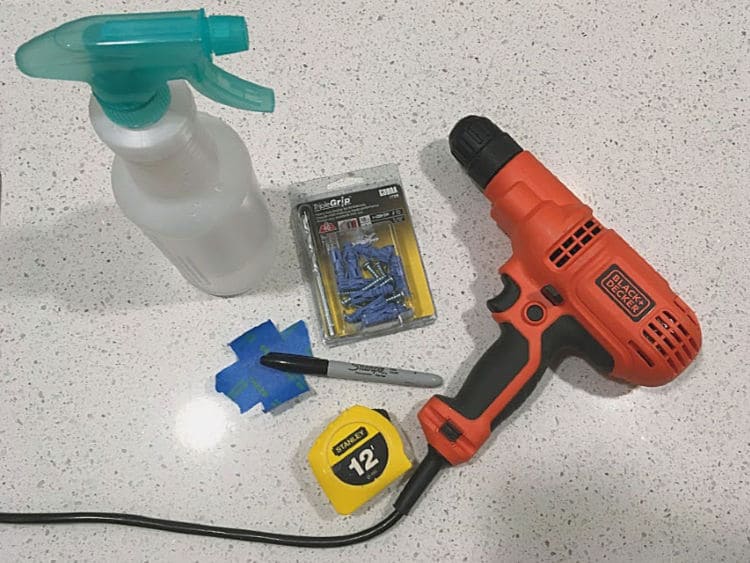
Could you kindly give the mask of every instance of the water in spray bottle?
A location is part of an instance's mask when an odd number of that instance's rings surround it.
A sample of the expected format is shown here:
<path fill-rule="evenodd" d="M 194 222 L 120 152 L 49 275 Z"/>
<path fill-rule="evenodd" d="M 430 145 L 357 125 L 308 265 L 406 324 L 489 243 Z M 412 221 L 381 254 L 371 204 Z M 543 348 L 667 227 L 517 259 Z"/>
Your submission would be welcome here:
<path fill-rule="evenodd" d="M 16 52 L 16 64 L 27 76 L 87 82 L 91 86 L 90 115 L 96 133 L 115 153 L 112 169 L 112 182 L 115 198 L 125 215 L 142 230 L 192 284 L 209 293 L 222 296 L 238 295 L 252 288 L 270 267 L 275 253 L 272 223 L 245 145 L 234 130 L 219 119 L 197 111 L 189 84 L 202 94 L 222 104 L 253 111 L 272 112 L 274 107 L 274 91 L 227 73 L 212 63 L 212 56 L 248 50 L 248 36 L 244 18 L 232 16 L 206 16 L 203 10 L 190 11 L 94 16 L 68 22 L 25 43 Z"/>

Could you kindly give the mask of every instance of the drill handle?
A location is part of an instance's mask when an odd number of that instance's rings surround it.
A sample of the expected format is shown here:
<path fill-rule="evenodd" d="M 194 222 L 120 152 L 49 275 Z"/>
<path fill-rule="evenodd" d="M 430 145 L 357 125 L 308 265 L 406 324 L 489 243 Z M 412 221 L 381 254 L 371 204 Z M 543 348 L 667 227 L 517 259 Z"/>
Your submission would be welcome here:
<path fill-rule="evenodd" d="M 612 369 L 612 357 L 573 316 L 563 315 L 527 336 L 514 324 L 507 322 L 501 324 L 502 334 L 476 363 L 456 396 L 452 398 L 436 395 L 427 402 L 418 415 L 430 445 L 453 465 L 468 461 L 489 437 L 492 431 L 527 399 L 543 376 L 546 368 L 568 355 L 579 355 L 600 371 L 607 372 Z"/>
<path fill-rule="evenodd" d="M 501 328 L 502 332 L 499 338 L 489 347 L 472 368 L 463 385 L 455 397 L 444 399 L 456 412 L 469 419 L 476 419 L 490 417 L 490 429 L 494 430 L 500 423 L 519 407 L 533 390 L 548 366 L 537 353 L 532 363 L 528 339 L 511 323 L 502 323 Z M 506 400 L 500 401 L 501 396 Z"/>
<path fill-rule="evenodd" d="M 420 411 L 419 418 L 430 445 L 453 465 L 467 461 L 487 439 L 494 428 L 522 404 L 531 393 L 543 374 L 547 366 L 536 353 L 533 362 L 528 339 L 512 324 L 503 322 L 501 336 L 494 342 L 473 367 L 456 397 L 433 396 Z"/>

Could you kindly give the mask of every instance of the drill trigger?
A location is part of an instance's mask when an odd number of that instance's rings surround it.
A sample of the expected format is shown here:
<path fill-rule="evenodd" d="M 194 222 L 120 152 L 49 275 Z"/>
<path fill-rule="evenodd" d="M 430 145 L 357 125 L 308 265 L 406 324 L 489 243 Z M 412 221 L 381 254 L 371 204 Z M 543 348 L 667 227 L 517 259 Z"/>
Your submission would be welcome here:
<path fill-rule="evenodd" d="M 488 309 L 493 313 L 498 313 L 506 311 L 517 301 L 520 296 L 520 288 L 513 278 L 505 273 L 501 273 L 501 280 L 503 283 L 503 289 L 498 295 L 490 299 L 486 302 Z"/>

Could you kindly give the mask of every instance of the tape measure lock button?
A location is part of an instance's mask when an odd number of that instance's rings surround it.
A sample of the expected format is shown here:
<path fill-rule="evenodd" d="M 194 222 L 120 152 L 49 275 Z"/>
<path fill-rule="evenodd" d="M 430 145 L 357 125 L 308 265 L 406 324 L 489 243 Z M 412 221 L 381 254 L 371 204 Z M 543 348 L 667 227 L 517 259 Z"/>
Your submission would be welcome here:
<path fill-rule="evenodd" d="M 404 450 L 404 445 L 400 435 L 385 413 L 357 405 L 341 413 L 325 430 L 314 443 L 308 454 L 308 460 L 316 478 L 337 512 L 341 514 L 350 514 L 375 496 L 411 468 L 412 464 Z"/>

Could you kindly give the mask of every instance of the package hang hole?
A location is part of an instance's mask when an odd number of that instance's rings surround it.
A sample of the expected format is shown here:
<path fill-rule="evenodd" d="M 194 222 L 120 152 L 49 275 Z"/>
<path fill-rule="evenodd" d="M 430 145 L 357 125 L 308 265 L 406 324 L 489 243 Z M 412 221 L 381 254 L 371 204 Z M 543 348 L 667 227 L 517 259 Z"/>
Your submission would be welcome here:
<path fill-rule="evenodd" d="M 327 184 L 326 189 L 330 191 L 333 190 L 346 189 L 346 188 L 359 186 L 366 183 L 366 179 L 362 178 L 358 176 L 346 176 Z"/>

